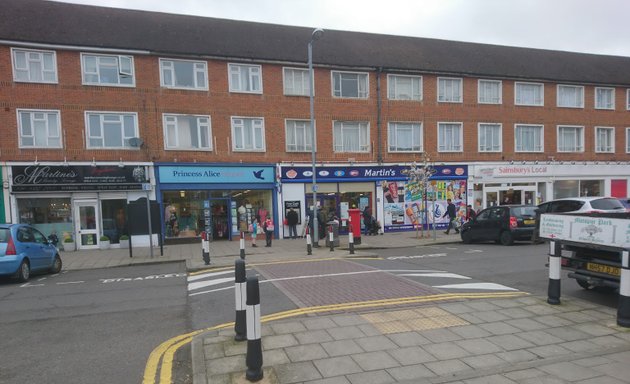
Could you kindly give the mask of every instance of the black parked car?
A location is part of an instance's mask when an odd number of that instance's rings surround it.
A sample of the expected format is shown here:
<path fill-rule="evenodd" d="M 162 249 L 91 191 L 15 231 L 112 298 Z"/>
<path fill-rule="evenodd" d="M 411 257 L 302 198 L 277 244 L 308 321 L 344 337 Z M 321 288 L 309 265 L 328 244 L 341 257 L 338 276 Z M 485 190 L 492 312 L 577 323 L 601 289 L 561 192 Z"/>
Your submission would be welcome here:
<path fill-rule="evenodd" d="M 511 245 L 517 240 L 531 240 L 536 223 L 536 207 L 529 205 L 503 205 L 486 208 L 478 213 L 477 217 L 462 225 L 461 236 L 463 242 L 467 244 L 472 242 L 489 241 L 493 241 L 506 245 Z"/>

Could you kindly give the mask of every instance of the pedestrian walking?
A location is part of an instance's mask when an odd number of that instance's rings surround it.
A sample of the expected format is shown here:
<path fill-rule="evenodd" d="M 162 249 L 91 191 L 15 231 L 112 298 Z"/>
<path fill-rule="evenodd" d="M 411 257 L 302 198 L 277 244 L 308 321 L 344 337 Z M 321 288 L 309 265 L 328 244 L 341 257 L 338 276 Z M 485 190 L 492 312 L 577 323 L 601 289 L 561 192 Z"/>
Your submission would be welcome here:
<path fill-rule="evenodd" d="M 370 228 L 372 224 L 372 216 L 371 211 L 369 206 L 366 206 L 363 211 L 363 219 L 365 227 L 365 234 L 369 236 L 370 230 Z"/>
<path fill-rule="evenodd" d="M 298 215 L 296 211 L 292 208 L 290 208 L 289 212 L 287 212 L 286 216 L 287 222 L 289 229 L 289 235 L 292 239 L 296 239 L 297 237 L 297 231 Z"/>
<path fill-rule="evenodd" d="M 457 218 L 456 209 L 455 205 L 453 204 L 451 199 L 447 199 L 447 209 L 445 213 L 442 217 L 444 217 L 448 216 L 449 218 L 449 222 L 447 230 L 444 233 L 448 235 L 450 233 L 450 229 L 452 228 L 457 232 L 455 233 L 460 233 L 458 228 L 454 226 L 454 220 Z"/>
<path fill-rule="evenodd" d="M 248 229 L 250 233 L 251 237 L 252 247 L 257 247 L 256 242 L 256 240 L 258 232 L 258 228 L 259 224 L 257 219 L 253 217 L 251 225 L 250 224 Z"/>
<path fill-rule="evenodd" d="M 275 228 L 272 220 L 269 214 L 263 224 L 263 229 L 265 233 L 266 239 L 266 243 L 265 247 L 271 247 L 272 245 L 272 239 L 274 231 Z"/>
<path fill-rule="evenodd" d="M 476 213 L 474 209 L 473 210 L 472 205 L 467 205 L 466 213 L 465 217 L 466 221 L 469 221 L 475 218 L 476 217 Z"/>

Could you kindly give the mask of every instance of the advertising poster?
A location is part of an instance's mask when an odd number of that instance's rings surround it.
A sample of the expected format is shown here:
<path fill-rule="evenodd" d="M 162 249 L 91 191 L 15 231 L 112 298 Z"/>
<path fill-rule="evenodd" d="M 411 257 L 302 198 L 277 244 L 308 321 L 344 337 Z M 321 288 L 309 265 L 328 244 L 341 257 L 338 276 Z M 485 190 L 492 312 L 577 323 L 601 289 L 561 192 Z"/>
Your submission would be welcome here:
<path fill-rule="evenodd" d="M 409 230 L 421 225 L 428 229 L 434 222 L 437 228 L 445 228 L 448 224 L 448 217 L 443 217 L 446 211 L 447 199 L 451 199 L 457 209 L 458 216 L 464 216 L 466 207 L 466 180 L 431 180 L 426 183 L 426 192 L 420 183 L 411 183 L 403 181 L 381 181 L 384 195 L 384 226 L 387 231 Z"/>

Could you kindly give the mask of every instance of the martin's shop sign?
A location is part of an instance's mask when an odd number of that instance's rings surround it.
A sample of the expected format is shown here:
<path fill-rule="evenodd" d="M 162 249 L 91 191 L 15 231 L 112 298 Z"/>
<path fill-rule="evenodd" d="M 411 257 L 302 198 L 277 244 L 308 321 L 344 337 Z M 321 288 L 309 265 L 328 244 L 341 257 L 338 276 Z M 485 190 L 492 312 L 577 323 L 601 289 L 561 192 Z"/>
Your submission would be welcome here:
<path fill-rule="evenodd" d="M 12 192 L 43 192 L 66 191 L 110 191 L 143 190 L 143 183 L 148 183 L 144 166 L 127 167 L 111 166 L 63 166 L 41 165 L 30 165 L 28 166 L 12 166 Z"/>
<path fill-rule="evenodd" d="M 336 166 L 316 167 L 317 177 L 317 182 L 336 182 L 386 180 L 407 180 L 408 176 L 403 173 L 404 170 L 409 170 L 410 166 L 404 166 L 395 165 L 391 166 Z M 312 167 L 308 166 L 283 166 L 281 168 L 281 176 L 282 182 L 310 182 L 313 176 Z M 458 165 L 448 166 L 440 166 L 431 167 L 436 171 L 431 177 L 432 180 L 449 179 L 456 179 L 467 178 L 467 166 Z"/>

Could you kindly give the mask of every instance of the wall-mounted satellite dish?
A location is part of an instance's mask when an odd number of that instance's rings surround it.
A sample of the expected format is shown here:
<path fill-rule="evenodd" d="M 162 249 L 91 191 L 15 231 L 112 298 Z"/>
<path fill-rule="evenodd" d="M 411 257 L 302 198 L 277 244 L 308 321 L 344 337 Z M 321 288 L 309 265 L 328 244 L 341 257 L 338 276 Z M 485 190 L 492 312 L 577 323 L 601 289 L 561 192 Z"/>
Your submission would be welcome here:
<path fill-rule="evenodd" d="M 129 139 L 129 144 L 131 147 L 140 148 L 143 144 L 144 143 L 142 139 L 137 137 L 134 137 Z"/>

